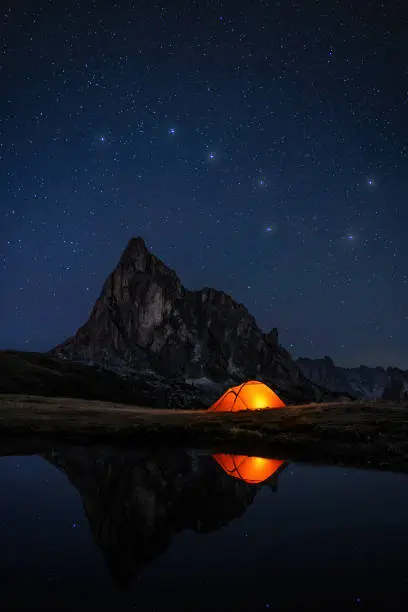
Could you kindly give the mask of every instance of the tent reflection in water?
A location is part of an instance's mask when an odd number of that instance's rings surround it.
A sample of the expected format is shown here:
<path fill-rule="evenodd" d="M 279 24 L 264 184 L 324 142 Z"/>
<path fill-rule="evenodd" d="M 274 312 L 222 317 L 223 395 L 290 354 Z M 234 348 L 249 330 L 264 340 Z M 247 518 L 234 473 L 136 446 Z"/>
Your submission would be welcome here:
<path fill-rule="evenodd" d="M 266 385 L 259 381 L 251 380 L 227 390 L 208 410 L 214 412 L 222 411 L 233 412 L 244 410 L 254 410 L 278 408 L 286 407 L 284 403 L 275 392 Z"/>
<path fill-rule="evenodd" d="M 241 480 L 249 484 L 260 484 L 272 476 L 280 471 L 285 463 L 283 460 L 269 459 L 258 457 L 252 457 L 243 455 L 223 454 L 214 454 L 213 457 L 226 473 L 230 476 Z"/>

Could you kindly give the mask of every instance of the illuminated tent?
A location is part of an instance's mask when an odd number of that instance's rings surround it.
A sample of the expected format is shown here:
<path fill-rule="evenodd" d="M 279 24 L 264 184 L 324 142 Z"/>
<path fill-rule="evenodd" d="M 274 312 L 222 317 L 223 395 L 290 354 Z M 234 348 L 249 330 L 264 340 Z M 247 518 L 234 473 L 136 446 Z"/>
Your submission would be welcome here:
<path fill-rule="evenodd" d="M 285 462 L 281 460 L 269 459 L 258 457 L 250 457 L 242 455 L 220 454 L 214 454 L 213 457 L 227 474 L 232 477 L 239 479 L 249 484 L 259 484 L 269 478 L 278 471 Z"/>
<path fill-rule="evenodd" d="M 275 392 L 262 382 L 256 381 L 248 381 L 240 385 L 233 387 L 226 391 L 209 409 L 209 411 L 229 411 L 254 410 L 272 408 L 278 408 L 285 407 L 285 405 Z"/>

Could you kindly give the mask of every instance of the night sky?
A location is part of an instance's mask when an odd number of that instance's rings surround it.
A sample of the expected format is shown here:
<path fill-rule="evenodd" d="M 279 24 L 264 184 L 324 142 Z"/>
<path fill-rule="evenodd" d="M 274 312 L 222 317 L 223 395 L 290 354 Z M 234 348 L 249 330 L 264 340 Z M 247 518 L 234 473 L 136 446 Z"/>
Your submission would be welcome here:
<path fill-rule="evenodd" d="M 395 365 L 408 368 L 408 43 L 407 38 L 408 14 L 404 2 L 322 0 L 230 2 L 214 1 L 122 2 L 50 0 L 36 3 L 36 8 L 0 8 L 0 348 L 46 350 L 73 334 L 85 321 L 103 283 L 132 236 L 143 236 L 151 250 L 178 273 L 184 285 L 194 290 L 206 285 L 224 290 L 246 305 L 265 331 L 278 326 L 281 343 L 298 356 L 331 356 L 339 365 Z"/>

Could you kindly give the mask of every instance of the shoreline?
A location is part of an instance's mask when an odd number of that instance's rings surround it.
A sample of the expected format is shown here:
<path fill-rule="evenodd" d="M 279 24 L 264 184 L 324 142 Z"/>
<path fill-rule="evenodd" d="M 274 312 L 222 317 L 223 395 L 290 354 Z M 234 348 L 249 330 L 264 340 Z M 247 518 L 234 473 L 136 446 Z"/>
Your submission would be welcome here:
<path fill-rule="evenodd" d="M 382 401 L 363 401 L 300 405 L 278 409 L 229 413 L 210 413 L 200 410 L 154 409 L 116 403 L 76 399 L 8 394 L 0 396 L 0 455 L 13 454 L 13 439 L 21 450 L 28 449 L 27 454 L 36 454 L 29 449 L 56 444 L 87 445 L 102 444 L 125 446 L 137 444 L 188 447 L 218 452 L 243 454 L 319 464 L 408 472 L 408 404 Z"/>

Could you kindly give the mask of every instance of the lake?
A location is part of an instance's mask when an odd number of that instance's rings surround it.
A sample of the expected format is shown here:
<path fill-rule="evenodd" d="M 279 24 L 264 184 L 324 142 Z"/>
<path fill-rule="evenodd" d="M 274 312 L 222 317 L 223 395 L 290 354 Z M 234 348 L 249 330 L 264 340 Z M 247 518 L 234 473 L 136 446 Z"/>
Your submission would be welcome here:
<path fill-rule="evenodd" d="M 323 610 L 406 610 L 408 603 L 408 475 L 309 465 L 223 455 L 212 456 L 201 452 L 146 448 L 134 450 L 105 447 L 79 447 L 54 445 L 37 454 L 23 455 L 24 450 L 16 446 L 15 454 L 0 457 L 0 587 L 2 612 L 22 610 L 78 611 L 85 610 L 191 611 Z"/>

